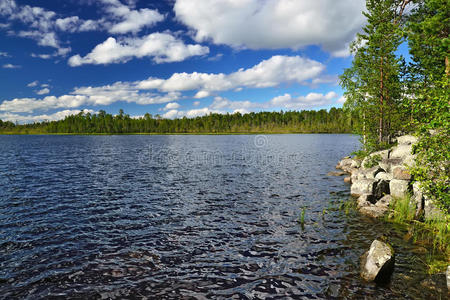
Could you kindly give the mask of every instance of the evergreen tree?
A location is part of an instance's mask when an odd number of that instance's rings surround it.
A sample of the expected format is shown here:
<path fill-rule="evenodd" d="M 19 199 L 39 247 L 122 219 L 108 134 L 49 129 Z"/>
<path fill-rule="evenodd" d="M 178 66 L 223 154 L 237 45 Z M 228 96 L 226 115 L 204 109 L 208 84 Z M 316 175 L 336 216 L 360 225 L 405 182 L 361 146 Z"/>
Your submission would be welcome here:
<path fill-rule="evenodd" d="M 402 94 L 402 89 L 400 80 L 401 60 L 395 53 L 402 40 L 401 22 L 405 3 L 409 1 L 387 0 L 382 1 L 374 0 L 366 0 L 367 12 L 362 13 L 367 17 L 367 24 L 363 29 L 363 33 L 357 35 L 357 39 L 351 46 L 351 51 L 354 55 L 352 66 L 344 71 L 340 78 L 347 100 L 345 104 L 346 109 L 356 112 L 361 120 L 359 131 L 363 138 L 363 143 L 367 151 L 375 149 L 384 143 L 389 141 L 394 132 L 398 131 L 400 126 Z"/>

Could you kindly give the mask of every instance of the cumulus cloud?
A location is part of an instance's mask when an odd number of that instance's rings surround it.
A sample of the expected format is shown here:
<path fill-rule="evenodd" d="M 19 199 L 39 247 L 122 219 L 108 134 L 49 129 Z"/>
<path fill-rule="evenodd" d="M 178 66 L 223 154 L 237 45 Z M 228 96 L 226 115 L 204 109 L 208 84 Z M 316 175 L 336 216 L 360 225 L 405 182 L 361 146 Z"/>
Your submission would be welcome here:
<path fill-rule="evenodd" d="M 312 109 L 337 104 L 339 103 L 339 95 L 332 91 L 326 94 L 316 93 L 310 93 L 304 96 L 293 97 L 292 95 L 286 94 L 278 96 L 268 101 L 264 102 L 240 101 L 234 101 L 221 97 L 215 97 L 214 101 L 207 107 L 183 111 L 175 108 L 170 110 L 162 116 L 170 119 L 177 118 L 186 117 L 190 118 L 205 115 L 212 113 L 218 113 L 222 114 L 227 113 L 234 113 L 238 112 L 242 114 L 248 113 L 253 111 L 270 110 L 289 110 Z"/>
<path fill-rule="evenodd" d="M 107 5 L 105 8 L 106 12 L 110 14 L 115 19 L 120 20 L 109 29 L 109 33 L 123 34 L 131 32 L 135 33 L 139 32 L 143 28 L 151 26 L 158 22 L 162 21 L 164 18 L 164 16 L 155 10 L 145 8 L 137 10 L 130 9 L 129 5 L 132 7 L 136 5 L 132 1 L 128 6 L 123 4 L 117 0 L 102 0 L 103 3 Z"/>
<path fill-rule="evenodd" d="M 10 57 L 10 55 L 6 52 L 0 52 L 0 57 Z"/>
<path fill-rule="evenodd" d="M 50 90 L 46 87 L 42 89 L 37 91 L 36 94 L 41 95 L 49 94 L 50 92 Z"/>
<path fill-rule="evenodd" d="M 176 38 L 170 34 L 166 33 L 153 33 L 146 36 L 138 38 L 128 38 L 118 41 L 112 37 L 109 38 L 104 42 L 96 46 L 90 53 L 83 57 L 79 55 L 72 56 L 68 62 L 70 66 L 79 66 L 85 64 L 106 64 L 126 62 L 134 58 L 152 57 L 153 61 L 157 63 L 184 61 L 187 57 L 209 54 L 209 48 L 199 45 L 187 45 L 181 40 Z"/>
<path fill-rule="evenodd" d="M 39 84 L 39 80 L 38 82 L 37 80 L 32 82 L 28 84 L 27 83 L 27 87 L 35 87 Z"/>
<path fill-rule="evenodd" d="M 171 102 L 171 103 L 166 104 L 164 108 L 162 109 L 165 111 L 177 109 L 181 106 L 179 104 L 175 102 Z"/>
<path fill-rule="evenodd" d="M 273 87 L 283 83 L 293 83 L 304 84 L 313 79 L 318 78 L 325 69 L 325 66 L 319 62 L 298 56 L 274 56 L 269 59 L 263 61 L 249 69 L 241 69 L 235 72 L 228 74 L 218 73 L 218 74 L 196 73 L 175 73 L 169 79 L 152 78 L 139 82 L 138 87 L 142 89 L 157 89 L 161 91 L 176 91 L 199 90 L 194 98 L 202 98 L 210 96 L 211 92 L 229 90 L 235 89 L 240 87 L 261 88 Z"/>
<path fill-rule="evenodd" d="M 314 107 L 318 105 L 325 105 L 334 99 L 337 95 L 333 92 L 324 95 L 312 93 L 303 97 L 294 97 L 288 94 L 273 99 L 269 102 L 262 103 L 247 101 L 232 101 L 218 96 L 208 108 L 198 108 L 189 113 L 178 113 L 179 104 L 174 102 L 187 97 L 182 92 L 193 90 L 197 92 L 193 98 L 202 98 L 213 95 L 215 92 L 231 90 L 235 91 L 244 88 L 264 88 L 293 83 L 309 85 L 317 78 L 321 77 L 325 66 L 319 62 L 298 56 L 275 56 L 247 69 L 240 69 L 229 74 L 181 73 L 175 73 L 167 79 L 155 78 L 132 82 L 119 82 L 109 85 L 93 87 L 89 86 L 74 88 L 71 93 L 57 97 L 50 95 L 41 99 L 31 98 L 20 98 L 3 101 L 0 105 L 0 111 L 19 113 L 31 113 L 35 111 L 46 111 L 51 109 L 70 108 L 77 108 L 83 106 L 109 105 L 116 102 L 121 101 L 143 105 L 168 103 L 162 110 L 166 111 L 166 115 L 195 116 L 204 112 L 248 111 L 278 107 L 285 109 L 292 109 Z M 38 82 L 33 82 L 28 85 L 32 87 L 38 86 Z M 50 87 L 45 84 L 40 84 L 44 90 Z M 193 106 L 199 106 L 200 102 L 196 101 Z"/>
<path fill-rule="evenodd" d="M 7 121 L 23 123 L 28 123 L 46 121 L 54 121 L 63 119 L 68 116 L 73 115 L 79 114 L 80 112 L 89 113 L 93 114 L 95 111 L 88 109 L 82 110 L 65 110 L 56 112 L 52 114 L 32 115 L 22 115 L 11 113 L 0 113 L 0 120 Z"/>
<path fill-rule="evenodd" d="M 344 55 L 344 49 L 347 43 L 351 41 L 364 24 L 365 18 L 361 13 L 365 8 L 365 0 L 317 0 L 313 1 L 307 0 L 244 0 L 240 1 L 232 0 L 176 0 L 174 8 L 177 19 L 194 30 L 194 36 L 197 41 L 211 40 L 217 44 L 225 44 L 235 47 L 244 47 L 254 49 L 259 49 L 263 48 L 270 49 L 291 48 L 296 49 L 310 45 L 319 45 L 327 51 L 339 56 Z"/>

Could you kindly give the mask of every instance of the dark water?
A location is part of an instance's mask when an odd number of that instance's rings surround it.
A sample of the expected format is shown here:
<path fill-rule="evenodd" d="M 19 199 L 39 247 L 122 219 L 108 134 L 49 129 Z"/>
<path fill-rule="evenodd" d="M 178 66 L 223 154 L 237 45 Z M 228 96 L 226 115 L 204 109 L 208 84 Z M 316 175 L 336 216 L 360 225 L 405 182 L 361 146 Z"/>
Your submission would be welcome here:
<path fill-rule="evenodd" d="M 423 262 L 425 254 L 412 254 L 413 245 L 402 240 L 403 231 L 361 217 L 352 211 L 346 214 L 341 205 L 349 199 L 349 186 L 343 183 L 342 177 L 326 177 L 339 159 L 358 148 L 357 137 L 348 135 L 272 135 L 268 136 L 0 136 L 0 298 L 133 298 L 180 299 L 234 298 L 238 299 L 291 298 L 306 299 L 329 298 L 369 298 L 412 299 L 437 296 L 436 291 L 424 288 L 420 283 L 426 277 Z M 391 284 L 383 288 L 359 280 L 359 257 L 380 233 L 388 233 L 397 252 L 396 267 Z M 297 220 L 305 207 L 305 225 L 301 225 Z"/>

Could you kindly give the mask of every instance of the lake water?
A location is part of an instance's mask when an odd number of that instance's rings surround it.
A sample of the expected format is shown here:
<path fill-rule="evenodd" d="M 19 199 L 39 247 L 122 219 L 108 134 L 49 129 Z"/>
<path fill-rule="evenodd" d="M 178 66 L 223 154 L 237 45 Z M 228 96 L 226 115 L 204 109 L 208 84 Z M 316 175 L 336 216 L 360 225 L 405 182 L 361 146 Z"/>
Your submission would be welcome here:
<path fill-rule="evenodd" d="M 343 204 L 349 201 L 349 186 L 343 182 L 343 178 L 326 176 L 341 158 L 359 147 L 358 138 L 352 135 L 311 135 L 225 136 L 0 136 L 0 298 L 43 298 L 47 297 L 193 299 L 225 298 L 248 299 L 281 298 L 313 299 L 320 298 L 418 298 L 435 296 L 435 292 L 421 287 L 420 282 L 425 278 L 424 255 L 412 256 L 413 245 L 403 241 L 401 229 L 362 217 L 351 209 L 343 209 Z M 384 232 L 391 238 L 396 252 L 396 269 L 390 285 L 384 288 L 359 279 L 359 256 L 370 247 L 371 241 Z M 303 208 L 305 212 L 303 226 L 299 221 Z"/>

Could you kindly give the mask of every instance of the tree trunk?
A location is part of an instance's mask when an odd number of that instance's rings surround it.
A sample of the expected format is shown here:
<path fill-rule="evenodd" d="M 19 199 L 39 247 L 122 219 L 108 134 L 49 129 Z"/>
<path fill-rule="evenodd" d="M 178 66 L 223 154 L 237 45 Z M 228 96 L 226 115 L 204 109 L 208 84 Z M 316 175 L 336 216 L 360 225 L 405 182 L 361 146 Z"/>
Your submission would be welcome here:
<path fill-rule="evenodd" d="M 383 140 L 383 126 L 384 120 L 383 116 L 384 112 L 383 110 L 384 100 L 384 88 L 383 67 L 384 59 L 385 58 L 381 57 L 380 77 L 380 107 L 379 126 L 379 144 L 381 144 Z"/>

